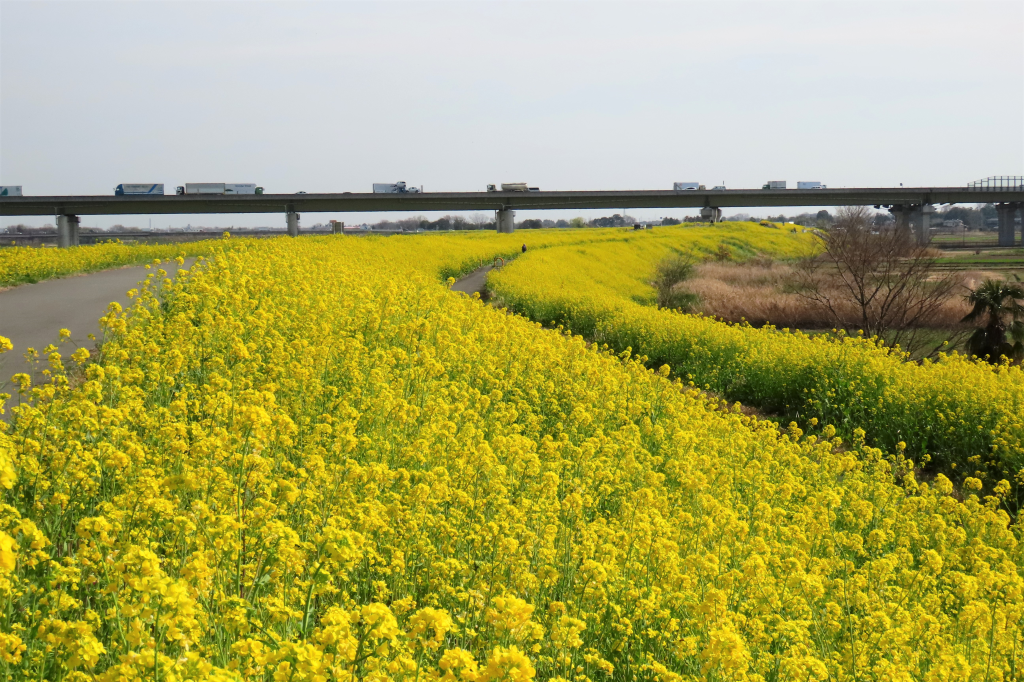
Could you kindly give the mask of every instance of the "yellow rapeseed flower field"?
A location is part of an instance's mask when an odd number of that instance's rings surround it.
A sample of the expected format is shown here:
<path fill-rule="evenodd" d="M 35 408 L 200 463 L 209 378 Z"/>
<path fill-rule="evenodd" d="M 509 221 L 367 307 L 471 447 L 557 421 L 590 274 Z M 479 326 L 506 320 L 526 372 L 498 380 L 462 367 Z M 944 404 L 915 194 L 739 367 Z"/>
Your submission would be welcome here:
<path fill-rule="evenodd" d="M 95 245 L 65 249 L 22 247 L 0 248 L 0 288 L 58 277 L 130 265 L 144 264 L 155 259 L 168 260 L 178 257 L 211 256 L 227 248 L 232 248 L 252 240 L 231 238 L 167 244 L 126 244 L 116 240 Z M 637 238 L 631 231 L 620 228 L 598 229 L 551 229 L 522 231 L 509 235 L 483 231 L 418 234 L 412 242 L 406 242 L 409 236 L 394 237 L 394 241 L 389 243 L 389 253 L 405 255 L 410 261 L 409 266 L 424 269 L 426 265 L 418 262 L 423 250 L 423 240 L 456 240 L 459 245 L 456 257 L 442 262 L 435 258 L 429 266 L 441 268 L 443 276 L 458 276 L 498 257 L 509 259 L 518 256 L 523 242 L 533 249 L 574 244 L 584 244 L 612 241 L 633 240 Z M 760 240 L 744 239 L 737 234 L 732 241 L 746 252 L 755 247 L 771 252 L 771 245 Z M 347 235 L 354 239 L 379 239 L 379 235 Z M 712 238 L 706 241 L 716 246 L 719 242 Z M 658 237 L 667 236 L 659 230 Z M 652 233 L 643 233 L 650 239 Z"/>
<path fill-rule="evenodd" d="M 156 259 L 169 260 L 179 256 L 189 257 L 202 255 L 207 256 L 224 247 L 222 240 L 209 240 L 172 244 L 126 244 L 115 240 L 99 244 L 65 249 L 24 247 L 10 247 L 0 248 L 0 288 L 41 281 L 46 279 L 131 265 L 139 265 Z"/>
<path fill-rule="evenodd" d="M 192 242 L 160 244 L 127 244 L 115 240 L 99 244 L 67 249 L 16 247 L 0 248 L 0 288 L 64 276 L 150 262 L 156 259 L 167 261 L 177 257 L 211 256 L 227 248 L 233 248 L 252 239 L 212 239 Z M 412 244 L 404 242 L 409 236 L 396 237 L 389 245 L 390 252 L 405 254 L 413 267 L 425 267 L 415 262 L 420 258 L 422 239 L 456 239 L 459 243 L 459 259 L 433 264 L 443 268 L 445 277 L 459 275 L 497 257 L 513 258 L 519 254 L 521 245 L 526 241 L 531 248 L 626 239 L 630 233 L 620 229 L 553 230 L 522 231 L 512 235 L 496 235 L 492 232 L 427 233 L 418 235 Z M 378 235 L 348 235 L 354 239 L 378 239 Z"/>
<path fill-rule="evenodd" d="M 657 239 L 641 239 L 553 248 L 528 254 L 488 280 L 499 299 L 515 311 L 547 325 L 559 325 L 610 347 L 646 356 L 650 366 L 670 365 L 677 376 L 693 385 L 794 420 L 815 431 L 829 424 L 849 438 L 857 428 L 867 431 L 868 442 L 889 452 L 900 451 L 945 473 L 959 485 L 969 478 L 981 480 L 989 492 L 1006 480 L 1013 485 L 1013 510 L 1024 501 L 1016 498 L 1024 479 L 1024 374 L 1019 366 L 994 366 L 952 353 L 922 364 L 907 362 L 904 354 L 865 337 L 838 337 L 732 324 L 655 308 L 652 281 L 658 261 L 670 252 L 708 253 L 715 233 L 695 230 Z M 721 236 L 741 228 L 754 243 L 764 233 L 763 250 L 797 254 L 804 235 L 749 224 L 716 228 Z M 795 240 L 790 250 L 782 249 L 786 239 Z"/>
<path fill-rule="evenodd" d="M 240 241 L 171 280 L 157 268 L 129 311 L 110 307 L 100 359 L 69 368 L 48 348 L 51 383 L 32 388 L 22 376 L 11 426 L 0 432 L 0 669 L 7 680 L 436 680 L 472 682 L 544 680 L 978 680 L 1020 680 L 1024 618 L 1024 561 L 1019 528 L 972 480 L 962 500 L 945 477 L 917 484 L 907 461 L 867 446 L 860 431 L 843 443 L 831 428 L 814 437 L 723 409 L 660 369 L 447 291 L 437 280 L 523 242 L 520 234 L 390 239 L 331 237 Z"/>

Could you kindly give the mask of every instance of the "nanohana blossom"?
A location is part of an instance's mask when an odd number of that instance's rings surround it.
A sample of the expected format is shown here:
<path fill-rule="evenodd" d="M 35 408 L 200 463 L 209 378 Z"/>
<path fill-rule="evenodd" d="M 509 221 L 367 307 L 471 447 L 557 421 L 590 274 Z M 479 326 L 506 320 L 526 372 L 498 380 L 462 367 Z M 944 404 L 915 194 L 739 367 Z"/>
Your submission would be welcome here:
<path fill-rule="evenodd" d="M 128 309 L 112 306 L 102 319 L 103 345 L 70 363 L 53 363 L 53 381 L 28 382 L 0 442 L 0 678 L 25 680 L 512 681 L 1010 680 L 1023 669 L 1024 569 L 1019 526 L 998 506 L 1014 487 L 973 473 L 918 482 L 912 474 L 918 434 L 898 435 L 905 447 L 879 450 L 857 420 L 832 425 L 825 408 L 789 425 L 752 417 L 699 388 L 731 368 L 761 386 L 775 357 L 775 382 L 798 384 L 796 354 L 865 360 L 861 378 L 890 366 L 866 343 L 835 344 L 765 333 L 704 321 L 644 314 L 624 303 L 635 285 L 627 266 L 672 245 L 734 243 L 792 254 L 790 234 L 746 224 L 735 228 L 665 228 L 638 237 L 620 230 L 552 231 L 538 235 L 524 256 L 514 235 L 475 234 L 218 240 L 137 254 L 124 244 L 81 247 L 51 256 L 64 271 L 148 260 L 152 266 Z M 533 320 L 449 290 L 446 282 L 497 258 L 520 258 L 492 277 L 497 289 Z M 564 295 L 587 259 L 569 258 L 573 250 L 623 262 L 593 297 Z M 978 380 L 972 364 L 929 365 L 918 378 Z M 163 277 L 154 261 L 202 255 L 183 275 Z M 983 437 L 1015 442 L 1016 415 Z M 899 382 L 906 395 L 881 394 L 902 407 L 921 393 Z M 648 347 L 611 343 L 616 320 L 623 339 L 647 338 Z M 558 257 L 550 273 L 535 269 L 547 250 Z M 18 267 L 0 256 L 0 273 L 16 272 Z M 838 391 L 839 379 L 825 376 L 820 385 Z M 686 379 L 701 362 L 707 377 Z M 735 349 L 737 365 L 716 354 Z M 639 260 L 618 248 L 628 239 Z M 949 429 L 967 417 L 952 410 Z"/>

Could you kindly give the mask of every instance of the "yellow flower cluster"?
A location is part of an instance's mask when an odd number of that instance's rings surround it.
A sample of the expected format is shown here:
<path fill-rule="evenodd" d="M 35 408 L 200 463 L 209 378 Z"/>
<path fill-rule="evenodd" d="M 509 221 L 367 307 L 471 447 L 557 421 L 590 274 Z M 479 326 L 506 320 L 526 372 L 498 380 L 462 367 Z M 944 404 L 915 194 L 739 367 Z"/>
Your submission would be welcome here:
<path fill-rule="evenodd" d="M 206 240 L 186 243 L 147 245 L 122 243 L 118 241 L 60 250 L 49 248 L 15 247 L 0 249 L 0 288 L 57 277 L 161 260 L 165 261 L 179 257 L 212 256 L 223 249 L 234 248 L 253 240 L 227 240 L 228 233 L 224 233 L 225 239 Z M 442 261 L 433 260 L 431 266 L 440 267 L 443 277 L 464 274 L 497 258 L 512 259 L 519 255 L 521 245 L 526 242 L 531 249 L 572 244 L 581 244 L 635 239 L 631 231 L 618 228 L 599 229 L 553 229 L 522 231 L 511 235 L 496 235 L 491 232 L 425 233 L 410 241 L 407 236 L 393 238 L 388 244 L 390 252 L 408 257 L 410 267 L 424 269 L 424 264 L 418 262 L 425 240 L 445 242 L 453 239 L 460 245 L 456 257 Z M 352 236 L 352 240 L 383 239 L 375 235 Z M 741 240 L 733 239 L 742 248 L 750 246 Z M 657 234 L 662 238 L 668 235 L 660 228 Z M 680 228 L 668 228 L 676 233 Z"/>
<path fill-rule="evenodd" d="M 998 491 L 1003 480 L 1014 482 L 1017 490 L 1024 479 L 1024 373 L 1019 366 L 994 366 L 954 353 L 921 364 L 906 362 L 905 354 L 862 336 L 807 335 L 800 332 L 730 324 L 700 316 L 654 308 L 651 282 L 658 261 L 669 251 L 708 251 L 708 246 L 695 230 L 675 242 L 634 240 L 549 249 L 528 254 L 488 280 L 498 297 L 512 309 L 546 325 L 559 325 L 620 351 L 627 349 L 647 357 L 651 366 L 670 365 L 677 376 L 695 386 L 800 422 L 805 429 L 832 424 L 847 438 L 859 427 L 867 432 L 869 443 L 892 453 L 907 448 L 907 454 L 946 473 L 959 484 L 966 475 L 979 478 L 990 491 Z M 747 229 L 751 239 L 761 230 L 766 234 L 762 250 L 798 254 L 798 244 L 787 250 L 779 240 L 804 236 L 750 225 Z M 1024 498 L 1009 503 L 1016 510 Z"/>
<path fill-rule="evenodd" d="M 1021 674 L 1024 563 L 1018 529 L 991 499 L 955 498 L 944 476 L 929 485 L 893 480 L 900 467 L 860 441 L 841 443 L 830 430 L 821 439 L 722 409 L 665 372 L 448 291 L 437 281 L 515 242 L 457 236 L 402 240 L 335 237 L 244 241 L 168 281 L 157 270 L 128 312 L 111 307 L 100 359 L 66 376 L 56 359 L 54 382 L 33 388 L 0 438 L 0 462 L 11 470 L 0 507 L 0 616 L 0 674 L 6 679 L 86 680 L 442 680 L 451 682 L 649 680 L 1013 680 Z"/>
<path fill-rule="evenodd" d="M 68 249 L 17 247 L 0 248 L 0 288 L 36 282 L 51 278 L 124 266 L 142 264 L 156 259 L 169 260 L 177 257 L 208 256 L 225 247 L 222 240 L 206 240 L 187 243 L 146 245 L 136 244 L 125 244 L 115 240 L 99 244 Z"/>

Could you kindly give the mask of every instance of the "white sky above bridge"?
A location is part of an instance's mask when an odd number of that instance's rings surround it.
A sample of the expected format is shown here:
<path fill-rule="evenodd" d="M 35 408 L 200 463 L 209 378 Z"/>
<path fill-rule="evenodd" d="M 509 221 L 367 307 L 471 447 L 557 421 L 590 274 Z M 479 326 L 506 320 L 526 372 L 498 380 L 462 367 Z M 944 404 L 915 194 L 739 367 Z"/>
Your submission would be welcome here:
<path fill-rule="evenodd" d="M 832 186 L 957 186 L 988 175 L 1024 174 L 1024 2 L 811 2 L 725 2 L 380 2 L 374 3 L 0 2 L 0 184 L 22 184 L 27 194 L 109 194 L 118 182 L 163 182 L 168 193 L 186 182 L 256 182 L 271 192 L 369 191 L 372 183 L 403 180 L 431 191 L 482 191 L 487 183 L 522 181 L 547 189 L 670 189 L 674 180 L 757 188 L 768 180 L 818 180 Z M 284 215 L 151 216 L 156 226 L 284 226 Z M 335 218 L 350 224 L 381 219 L 386 214 L 306 214 L 303 225 Z M 148 225 L 150 217 L 85 217 L 83 226 Z M 518 219 L 609 215 L 616 210 L 519 213 Z M 687 209 L 629 211 L 637 217 L 683 216 Z M 53 219 L 4 218 L 1 224 L 42 224 Z"/>

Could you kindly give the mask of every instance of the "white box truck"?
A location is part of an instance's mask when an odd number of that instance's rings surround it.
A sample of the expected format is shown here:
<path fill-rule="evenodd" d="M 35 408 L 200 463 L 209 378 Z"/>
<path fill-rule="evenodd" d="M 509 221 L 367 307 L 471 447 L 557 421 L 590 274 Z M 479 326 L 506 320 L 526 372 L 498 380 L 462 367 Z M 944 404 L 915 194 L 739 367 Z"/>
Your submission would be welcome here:
<path fill-rule="evenodd" d="M 673 185 L 673 190 L 677 191 L 684 190 L 698 190 L 700 187 L 700 183 L 696 182 L 675 182 Z"/>
<path fill-rule="evenodd" d="M 184 190 L 184 194 L 219 194 L 221 195 L 225 193 L 225 183 L 186 183 Z"/>
<path fill-rule="evenodd" d="M 407 187 L 406 182 L 401 181 L 396 183 L 373 183 L 373 193 L 420 193 L 423 188 Z"/>
<path fill-rule="evenodd" d="M 179 195 L 206 194 L 222 195 L 227 194 L 263 194 L 263 188 L 252 183 L 187 183 L 184 187 L 178 185 L 176 193 Z"/>
<path fill-rule="evenodd" d="M 797 185 L 797 189 L 802 190 L 827 189 L 826 186 L 817 181 L 798 181 Z"/>
<path fill-rule="evenodd" d="M 23 196 L 22 190 L 22 186 L 0 186 L 0 196 Z"/>
<path fill-rule="evenodd" d="M 786 181 L 770 181 L 761 188 L 764 190 L 786 190 Z"/>

